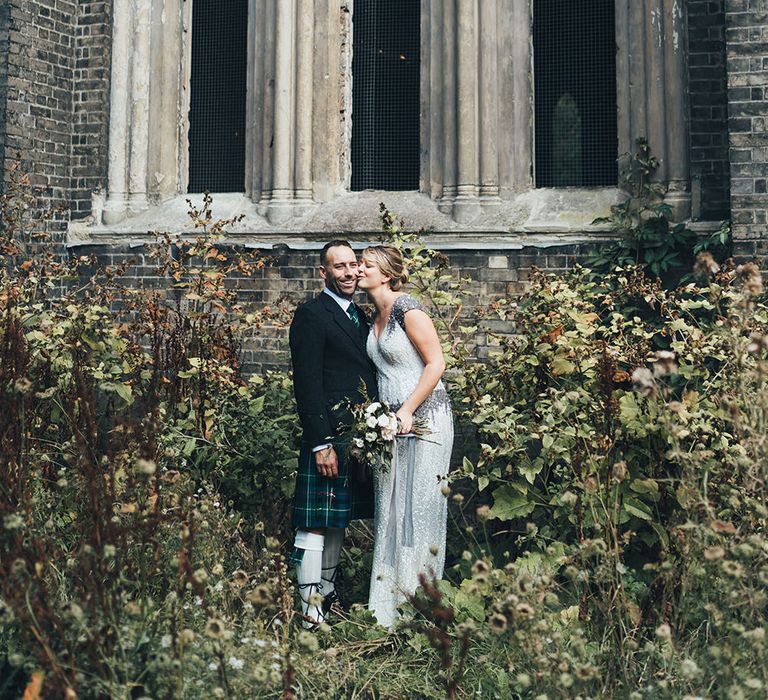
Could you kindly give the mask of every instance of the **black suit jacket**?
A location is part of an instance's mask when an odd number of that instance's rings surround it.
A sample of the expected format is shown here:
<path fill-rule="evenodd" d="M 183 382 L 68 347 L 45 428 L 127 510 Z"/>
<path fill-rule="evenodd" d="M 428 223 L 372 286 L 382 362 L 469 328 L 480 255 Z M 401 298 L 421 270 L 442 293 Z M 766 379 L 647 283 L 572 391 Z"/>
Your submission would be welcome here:
<path fill-rule="evenodd" d="M 289 336 L 293 371 L 294 391 L 305 444 L 312 446 L 323 444 L 339 434 L 351 421 L 348 412 L 333 408 L 347 400 L 353 404 L 363 401 L 359 389 L 362 380 L 371 399 L 376 395 L 375 369 L 365 350 L 368 326 L 367 320 L 360 310 L 362 328 L 358 329 L 336 301 L 326 293 L 322 293 L 298 308 L 291 324 Z"/>

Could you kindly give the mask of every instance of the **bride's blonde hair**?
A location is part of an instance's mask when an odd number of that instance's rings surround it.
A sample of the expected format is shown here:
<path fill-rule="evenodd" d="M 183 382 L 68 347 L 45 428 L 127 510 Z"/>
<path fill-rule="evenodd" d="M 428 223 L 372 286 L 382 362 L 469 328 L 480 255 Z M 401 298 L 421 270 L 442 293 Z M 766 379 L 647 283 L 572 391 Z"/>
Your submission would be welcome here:
<path fill-rule="evenodd" d="M 384 276 L 390 278 L 389 286 L 394 291 L 399 291 L 408 281 L 410 276 L 405 266 L 401 252 L 397 248 L 386 245 L 377 245 L 366 248 L 363 253 L 362 258 L 376 265 L 376 266 Z"/>

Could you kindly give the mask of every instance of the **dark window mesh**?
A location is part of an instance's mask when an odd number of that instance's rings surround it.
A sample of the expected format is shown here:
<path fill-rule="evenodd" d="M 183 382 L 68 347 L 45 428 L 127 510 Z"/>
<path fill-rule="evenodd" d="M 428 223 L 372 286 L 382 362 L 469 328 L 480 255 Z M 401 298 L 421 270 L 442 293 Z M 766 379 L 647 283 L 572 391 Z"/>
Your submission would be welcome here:
<path fill-rule="evenodd" d="M 615 0 L 590 0 L 586 2 L 571 0 L 535 0 L 533 26 L 535 97 L 536 186 L 541 187 L 574 186 L 608 186 L 617 184 L 617 149 Z"/>
<path fill-rule="evenodd" d="M 247 51 L 247 22 L 248 0 L 193 0 L 192 44 L 189 146 L 189 192 L 235 192 L 244 190 L 245 114 Z"/>
<path fill-rule="evenodd" d="M 357 191 L 366 189 L 415 190 L 419 188 L 419 124 L 420 0 L 355 0 L 353 19 L 353 55 L 352 170 L 351 189 Z"/>

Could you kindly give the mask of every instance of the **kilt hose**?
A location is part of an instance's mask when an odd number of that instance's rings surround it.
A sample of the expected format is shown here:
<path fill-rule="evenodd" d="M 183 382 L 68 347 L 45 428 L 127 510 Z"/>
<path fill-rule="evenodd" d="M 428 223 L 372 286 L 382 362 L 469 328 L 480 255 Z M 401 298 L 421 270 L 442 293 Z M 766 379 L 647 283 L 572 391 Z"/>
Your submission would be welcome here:
<path fill-rule="evenodd" d="M 305 530 L 336 528 L 345 528 L 351 520 L 372 518 L 374 504 L 372 479 L 362 482 L 356 480 L 347 458 L 347 442 L 334 441 L 339 465 L 339 476 L 333 480 L 319 474 L 311 447 L 303 444 L 300 452 L 295 493 L 293 503 L 292 522 L 293 528 Z"/>

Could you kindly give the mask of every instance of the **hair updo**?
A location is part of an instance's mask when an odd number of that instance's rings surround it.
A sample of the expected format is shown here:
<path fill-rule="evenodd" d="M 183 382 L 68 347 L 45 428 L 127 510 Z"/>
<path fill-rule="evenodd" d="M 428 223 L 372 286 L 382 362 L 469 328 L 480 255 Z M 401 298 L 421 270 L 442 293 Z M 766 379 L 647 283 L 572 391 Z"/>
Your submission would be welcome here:
<path fill-rule="evenodd" d="M 363 254 L 363 258 L 376 265 L 376 266 L 384 276 L 390 278 L 389 286 L 392 291 L 399 291 L 408 281 L 410 276 L 404 264 L 403 257 L 400 251 L 396 247 L 385 245 L 377 245 L 366 248 Z"/>

